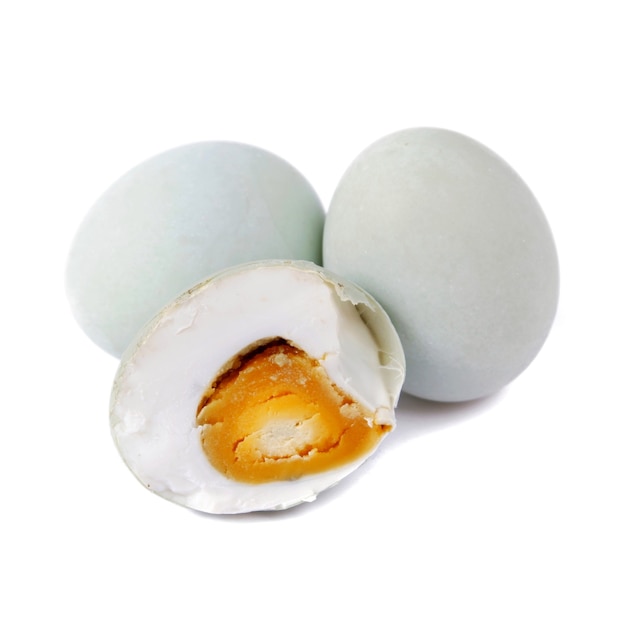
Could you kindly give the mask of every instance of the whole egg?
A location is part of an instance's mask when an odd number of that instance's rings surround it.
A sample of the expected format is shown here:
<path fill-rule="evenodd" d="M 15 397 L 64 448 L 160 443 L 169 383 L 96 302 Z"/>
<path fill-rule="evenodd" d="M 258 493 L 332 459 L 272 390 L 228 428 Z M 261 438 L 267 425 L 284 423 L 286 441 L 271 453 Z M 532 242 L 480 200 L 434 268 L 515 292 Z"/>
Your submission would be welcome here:
<path fill-rule="evenodd" d="M 362 286 L 383 305 L 399 333 L 408 363 L 404 391 L 419 397 L 440 401 L 461 401 L 479 398 L 495 392 L 519 375 L 537 355 L 549 332 L 556 313 L 559 287 L 559 269 L 555 244 L 548 222 L 536 198 L 521 178 L 502 158 L 480 143 L 457 132 L 435 128 L 405 129 L 380 139 L 361 153 L 345 172 L 330 203 L 324 231 L 324 266 Z"/>
<path fill-rule="evenodd" d="M 317 195 L 306 179 L 287 162 L 271 153 L 253 146 L 231 142 L 212 141 L 185 145 L 160 154 L 138 165 L 119 179 L 99 198 L 86 215 L 75 236 L 67 264 L 66 289 L 72 310 L 80 326 L 94 342 L 115 356 L 120 356 L 140 328 L 170 300 L 216 271 L 239 263 L 264 259 L 300 259 L 321 263 L 324 211 Z"/>

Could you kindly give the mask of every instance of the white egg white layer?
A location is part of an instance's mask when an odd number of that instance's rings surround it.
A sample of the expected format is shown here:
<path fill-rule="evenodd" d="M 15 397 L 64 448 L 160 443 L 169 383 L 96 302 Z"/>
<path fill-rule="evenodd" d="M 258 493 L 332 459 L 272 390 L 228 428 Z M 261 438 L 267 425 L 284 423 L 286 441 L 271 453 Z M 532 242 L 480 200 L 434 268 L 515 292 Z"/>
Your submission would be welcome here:
<path fill-rule="evenodd" d="M 111 427 L 118 449 L 131 470 L 146 487 L 164 497 L 191 508 L 212 513 L 232 513 L 285 508 L 314 499 L 317 494 L 353 471 L 366 457 L 336 469 L 291 481 L 250 485 L 229 479 L 213 468 L 202 449 L 196 415 L 200 398 L 231 358 L 260 340 L 283 337 L 319 361 L 335 384 L 374 413 L 374 424 L 395 425 L 394 409 L 403 379 L 404 363 L 400 343 L 383 310 L 360 289 L 338 283 L 313 264 L 302 262 L 276 262 L 246 264 L 213 277 L 169 305 L 147 326 L 135 345 L 131 346 L 123 358 L 114 385 L 111 404 Z M 373 328 L 362 319 L 372 317 L 372 310 L 377 318 Z"/>

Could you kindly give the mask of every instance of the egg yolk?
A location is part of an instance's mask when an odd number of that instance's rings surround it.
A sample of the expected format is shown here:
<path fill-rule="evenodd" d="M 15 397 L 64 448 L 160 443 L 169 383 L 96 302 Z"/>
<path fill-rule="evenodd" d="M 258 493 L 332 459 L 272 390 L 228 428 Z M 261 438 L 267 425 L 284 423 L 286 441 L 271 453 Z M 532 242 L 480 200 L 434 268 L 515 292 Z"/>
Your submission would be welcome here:
<path fill-rule="evenodd" d="M 205 393 L 198 407 L 197 424 L 201 426 L 201 442 L 207 458 L 215 468 L 228 477 L 242 482 L 255 483 L 294 479 L 333 468 L 352 461 L 372 450 L 390 426 L 374 424 L 374 415 L 335 385 L 319 362 L 280 337 L 257 347 L 231 361 L 227 370 L 214 381 Z"/>

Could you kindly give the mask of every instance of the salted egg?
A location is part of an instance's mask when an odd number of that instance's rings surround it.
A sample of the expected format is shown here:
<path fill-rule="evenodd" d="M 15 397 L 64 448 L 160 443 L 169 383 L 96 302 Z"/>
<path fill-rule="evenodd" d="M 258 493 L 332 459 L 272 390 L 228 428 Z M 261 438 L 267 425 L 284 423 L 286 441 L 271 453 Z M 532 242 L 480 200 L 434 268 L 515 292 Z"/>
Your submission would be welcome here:
<path fill-rule="evenodd" d="M 143 325 L 170 300 L 214 272 L 239 263 L 269 258 L 300 259 L 321 263 L 324 210 L 314 189 L 297 170 L 278 156 L 254 146 L 231 142 L 212 141 L 184 145 L 158 155 L 136 166 L 117 181 L 99 198 L 86 215 L 75 236 L 67 262 L 66 289 L 73 313 L 80 326 L 93 341 L 108 352 L 119 357 Z"/>
<path fill-rule="evenodd" d="M 307 261 L 273 261 L 242 264 L 217 273 L 166 305 L 142 330 L 122 357 L 111 396 L 110 419 L 113 438 L 126 464 L 145 487 L 168 500 L 203 512 L 228 514 L 284 508 L 315 499 L 317 494 L 349 475 L 371 455 L 395 425 L 394 410 L 404 378 L 404 356 L 398 336 L 383 308 L 364 290 Z"/>
<path fill-rule="evenodd" d="M 484 145 L 457 132 L 435 128 L 417 128 L 398 131 L 375 142 L 357 157 L 342 177 L 331 201 L 324 230 L 324 266 L 361 285 L 384 306 L 400 335 L 407 361 L 407 375 L 404 390 L 412 395 L 438 401 L 461 401 L 479 398 L 495 392 L 517 377 L 534 359 L 546 339 L 556 314 L 559 286 L 559 272 L 556 248 L 551 230 L 538 201 L 519 175 L 500 157 Z"/>

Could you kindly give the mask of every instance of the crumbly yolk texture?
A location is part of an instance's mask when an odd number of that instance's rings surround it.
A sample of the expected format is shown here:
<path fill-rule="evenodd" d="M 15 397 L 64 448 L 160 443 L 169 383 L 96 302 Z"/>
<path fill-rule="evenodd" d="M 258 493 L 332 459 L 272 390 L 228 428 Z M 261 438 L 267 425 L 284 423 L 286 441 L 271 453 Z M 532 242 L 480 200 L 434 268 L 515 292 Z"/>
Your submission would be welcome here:
<path fill-rule="evenodd" d="M 374 424 L 374 415 L 334 385 L 318 361 L 308 356 L 305 352 L 280 338 L 257 348 L 233 361 L 229 369 L 217 379 L 206 392 L 198 407 L 197 424 L 201 426 L 201 440 L 204 452 L 213 466 L 228 477 L 241 482 L 256 483 L 296 479 L 306 475 L 328 470 L 357 459 L 373 449 L 390 426 Z"/>

